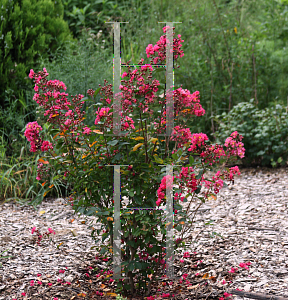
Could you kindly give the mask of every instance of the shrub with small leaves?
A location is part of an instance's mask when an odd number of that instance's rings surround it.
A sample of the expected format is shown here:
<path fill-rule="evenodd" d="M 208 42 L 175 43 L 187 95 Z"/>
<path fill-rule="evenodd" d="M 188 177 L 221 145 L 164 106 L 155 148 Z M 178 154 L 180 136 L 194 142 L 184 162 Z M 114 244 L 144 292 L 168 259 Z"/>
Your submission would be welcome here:
<path fill-rule="evenodd" d="M 250 102 L 243 102 L 233 107 L 233 109 L 227 114 L 218 115 L 213 118 L 219 125 L 218 131 L 215 132 L 216 141 L 222 141 L 228 133 L 236 129 L 243 137 L 243 141 L 246 150 L 245 157 L 242 161 L 244 166 L 256 165 L 277 167 L 277 163 L 281 165 L 285 165 L 288 158 L 288 126 L 287 109 L 278 103 L 273 107 L 260 110 L 254 105 L 254 99 L 251 99 Z"/>
<path fill-rule="evenodd" d="M 15 97 L 21 99 L 21 89 L 29 90 L 33 87 L 27 76 L 31 67 L 34 68 L 40 53 L 44 57 L 48 57 L 48 50 L 53 54 L 63 41 L 74 40 L 67 24 L 63 19 L 64 10 L 61 1 L 43 0 L 1 0 L 0 11 L 1 24 L 0 27 L 0 91 L 0 105 L 4 107 L 3 101 L 5 92 L 9 87 L 14 91 Z"/>

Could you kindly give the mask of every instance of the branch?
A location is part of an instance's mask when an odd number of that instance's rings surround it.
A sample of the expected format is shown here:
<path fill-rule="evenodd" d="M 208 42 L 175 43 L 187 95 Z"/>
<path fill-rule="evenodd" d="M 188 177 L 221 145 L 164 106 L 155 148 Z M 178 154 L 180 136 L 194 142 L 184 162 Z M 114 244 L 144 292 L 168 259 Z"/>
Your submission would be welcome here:
<path fill-rule="evenodd" d="M 242 291 L 235 290 L 233 289 L 234 290 L 229 290 L 228 293 L 238 295 L 242 297 L 251 298 L 251 299 L 266 300 L 288 300 L 288 298 L 287 297 L 275 296 L 267 294 L 253 293 Z"/>

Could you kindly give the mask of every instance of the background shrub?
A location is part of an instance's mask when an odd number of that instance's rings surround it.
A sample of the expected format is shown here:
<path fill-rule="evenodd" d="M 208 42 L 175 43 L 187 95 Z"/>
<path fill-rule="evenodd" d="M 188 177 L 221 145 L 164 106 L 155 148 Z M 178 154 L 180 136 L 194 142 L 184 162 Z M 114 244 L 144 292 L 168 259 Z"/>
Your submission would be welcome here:
<path fill-rule="evenodd" d="M 15 98 L 25 101 L 24 91 L 33 88 L 32 82 L 28 79 L 29 69 L 36 66 L 39 53 L 43 56 L 49 57 L 49 53 L 53 53 L 64 41 L 73 39 L 67 23 L 63 19 L 64 10 L 61 1 L 43 0 L 0 0 L 0 15 L 1 19 L 0 32 L 0 104 L 4 109 L 5 90 L 11 89 Z"/>
<path fill-rule="evenodd" d="M 279 104 L 273 107 L 269 107 L 262 110 L 257 109 L 254 104 L 254 99 L 251 99 L 249 103 L 242 102 L 235 106 L 233 108 L 230 112 L 215 116 L 214 119 L 219 125 L 219 131 L 215 132 L 216 142 L 224 142 L 224 138 L 230 133 L 237 130 L 243 137 L 244 146 L 246 150 L 243 162 L 244 166 L 254 165 L 271 166 L 276 166 L 276 161 L 282 165 L 284 165 L 288 159 L 288 126 L 287 109 Z"/>
<path fill-rule="evenodd" d="M 111 30 L 113 30 L 112 24 L 108 24 L 108 26 L 104 26 L 106 21 L 108 22 L 119 21 L 122 19 L 123 14 L 125 10 L 125 6 L 123 6 L 124 0 L 113 1 L 107 0 L 62 0 L 64 7 L 64 18 L 68 23 L 70 29 L 73 33 L 73 37 L 77 38 L 81 35 L 81 31 L 85 28 L 90 28 L 94 34 L 98 33 L 100 29 L 105 37 L 110 34 Z"/>

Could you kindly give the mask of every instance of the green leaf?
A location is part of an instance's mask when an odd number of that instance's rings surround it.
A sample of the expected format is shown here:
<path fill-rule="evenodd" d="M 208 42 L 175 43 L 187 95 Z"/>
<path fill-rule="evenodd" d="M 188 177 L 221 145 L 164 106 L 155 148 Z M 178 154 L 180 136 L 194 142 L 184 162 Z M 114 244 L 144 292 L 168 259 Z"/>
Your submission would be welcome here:
<path fill-rule="evenodd" d="M 189 156 L 189 163 L 192 165 L 194 162 L 194 157 L 193 156 Z"/>
<path fill-rule="evenodd" d="M 173 153 L 172 156 L 173 159 L 176 160 L 178 159 L 178 155 L 175 153 Z"/>
<path fill-rule="evenodd" d="M 265 154 L 265 151 L 261 150 L 257 153 L 257 156 L 260 156 Z"/>
<path fill-rule="evenodd" d="M 136 186 L 136 194 L 139 195 L 141 194 L 140 186 Z"/>
<path fill-rule="evenodd" d="M 131 191 L 127 194 L 131 197 L 135 196 L 134 195 L 134 191 Z"/>
<path fill-rule="evenodd" d="M 201 189 L 201 185 L 199 185 L 196 190 L 195 193 L 198 194 L 200 193 Z"/>
<path fill-rule="evenodd" d="M 130 262 L 128 265 L 128 269 L 129 271 L 133 271 L 134 269 L 134 261 Z"/>
<path fill-rule="evenodd" d="M 113 146 L 114 146 L 120 141 L 116 140 L 111 140 L 113 141 L 110 141 L 106 144 Z"/>
<path fill-rule="evenodd" d="M 155 162 L 159 164 L 163 164 L 164 162 L 162 159 L 157 156 L 154 156 L 154 158 Z"/>
<path fill-rule="evenodd" d="M 283 161 L 282 157 L 279 157 L 277 161 L 279 163 L 281 163 Z"/>
<path fill-rule="evenodd" d="M 203 174 L 204 171 L 202 170 L 200 170 L 199 174 L 194 178 L 199 179 L 200 179 Z"/>
<path fill-rule="evenodd" d="M 139 262 L 135 262 L 135 268 L 141 270 L 143 268 L 143 264 Z"/>
<path fill-rule="evenodd" d="M 86 213 L 85 211 L 85 215 L 90 216 L 94 214 L 98 209 L 95 207 L 91 207 Z"/>
<path fill-rule="evenodd" d="M 107 252 L 107 249 L 106 248 L 102 248 L 100 251 L 100 254 L 103 254 Z"/>
<path fill-rule="evenodd" d="M 120 142 L 119 145 L 127 145 L 125 144 L 129 145 L 131 143 L 129 142 Z"/>
<path fill-rule="evenodd" d="M 180 232 L 182 230 L 182 226 L 181 225 L 177 225 L 175 228 L 176 230 Z"/>

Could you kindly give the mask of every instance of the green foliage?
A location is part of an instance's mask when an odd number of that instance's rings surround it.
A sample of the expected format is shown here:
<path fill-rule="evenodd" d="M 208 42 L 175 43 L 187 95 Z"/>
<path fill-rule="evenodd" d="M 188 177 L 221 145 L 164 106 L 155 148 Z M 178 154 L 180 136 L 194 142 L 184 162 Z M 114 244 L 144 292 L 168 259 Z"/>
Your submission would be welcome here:
<path fill-rule="evenodd" d="M 113 28 L 112 24 L 109 24 L 103 28 L 105 22 L 121 21 L 121 11 L 123 14 L 124 6 L 121 4 L 126 1 L 93 0 L 88 1 L 82 0 L 63 0 L 64 10 L 64 18 L 68 23 L 70 28 L 73 33 L 74 37 L 78 38 L 84 28 L 90 28 L 94 34 L 100 31 L 106 36 L 110 33 Z"/>
<path fill-rule="evenodd" d="M 280 104 L 285 105 L 288 93 L 288 71 L 287 66 L 288 32 L 287 28 L 288 12 L 287 5 L 284 0 L 281 5 L 275 1 L 268 0 L 252 1 L 197 0 L 191 2 L 175 0 L 166 5 L 167 1 L 163 1 L 163 10 L 160 9 L 160 1 L 155 2 L 150 9 L 151 21 L 147 24 L 148 30 L 145 34 L 151 37 L 149 44 L 155 31 L 159 32 L 161 24 L 156 23 L 160 20 L 172 20 L 182 22 L 182 24 L 175 24 L 176 32 L 180 32 L 185 42 L 183 48 L 185 55 L 181 62 L 181 68 L 175 70 L 175 87 L 182 83 L 184 88 L 200 91 L 201 102 L 206 111 L 205 116 L 196 120 L 187 120 L 192 132 L 205 132 L 211 139 L 213 132 L 217 130 L 217 125 L 210 116 L 227 112 L 239 103 L 254 98 L 260 110 L 266 108 L 270 102 L 276 100 Z M 131 47 L 134 52 L 134 45 L 141 48 L 142 36 L 139 29 L 133 39 L 133 43 Z M 146 24 L 142 23 L 135 28 L 146 28 Z M 130 27 L 130 23 L 122 26 Z"/>
<path fill-rule="evenodd" d="M 29 101 L 26 96 L 26 101 L 20 99 L 16 99 L 16 97 L 11 89 L 5 90 L 5 101 L 4 99 L 5 108 L 3 109 L 0 105 L 0 131 L 3 137 L 3 149 L 5 144 L 5 156 L 11 156 L 17 157 L 19 154 L 17 150 L 22 148 L 23 144 L 27 144 L 23 135 L 21 137 L 21 131 L 27 122 L 32 121 L 36 117 L 35 110 L 35 103 L 26 104 L 30 102 Z M 21 114 L 21 118 L 19 118 L 19 113 Z M 2 157 L 4 158 L 4 154 Z"/>
<path fill-rule="evenodd" d="M 231 110 L 228 114 L 226 113 L 214 117 L 215 121 L 220 124 L 219 131 L 215 132 L 216 141 L 218 142 L 222 141 L 230 132 L 236 131 L 243 136 L 243 142 L 246 150 L 243 164 L 247 166 L 251 165 L 276 166 L 276 160 L 279 164 L 284 165 L 288 159 L 288 126 L 287 109 L 278 104 L 276 106 L 260 110 L 255 107 L 253 98 L 248 103 L 244 102 L 240 103 Z"/>
<path fill-rule="evenodd" d="M 24 101 L 23 90 L 31 89 L 32 84 L 28 79 L 29 69 L 36 65 L 39 53 L 47 57 L 49 51 L 52 53 L 61 45 L 63 41 L 72 39 L 67 23 L 63 19 L 63 6 L 60 1 L 44 0 L 17 0 L 13 1 L 7 0 L 0 0 L 0 14 L 1 18 L 0 33 L 0 105 L 4 107 L 4 100 L 5 90 L 12 89 L 16 97 Z"/>

